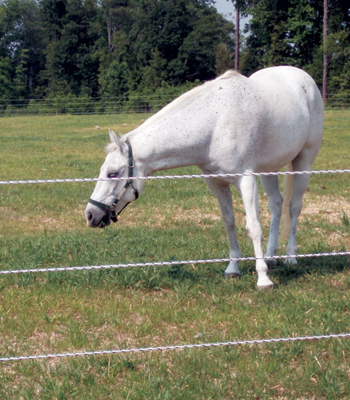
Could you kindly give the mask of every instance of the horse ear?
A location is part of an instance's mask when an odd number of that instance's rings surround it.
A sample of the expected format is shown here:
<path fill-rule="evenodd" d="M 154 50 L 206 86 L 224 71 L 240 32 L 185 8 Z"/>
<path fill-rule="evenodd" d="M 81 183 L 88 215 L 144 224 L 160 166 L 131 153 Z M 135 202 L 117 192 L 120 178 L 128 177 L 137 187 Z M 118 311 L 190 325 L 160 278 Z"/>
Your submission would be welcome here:
<path fill-rule="evenodd" d="M 120 140 L 116 134 L 115 133 L 115 132 L 109 129 L 108 129 L 111 142 L 112 143 L 117 145 L 120 151 L 122 150 L 122 144 Z"/>

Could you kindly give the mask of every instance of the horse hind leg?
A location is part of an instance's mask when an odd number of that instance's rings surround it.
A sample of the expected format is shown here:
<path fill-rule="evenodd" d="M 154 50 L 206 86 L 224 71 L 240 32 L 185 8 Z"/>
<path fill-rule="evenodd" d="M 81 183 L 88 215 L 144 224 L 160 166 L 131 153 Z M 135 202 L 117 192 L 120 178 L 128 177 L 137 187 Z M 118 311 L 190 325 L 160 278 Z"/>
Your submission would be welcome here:
<path fill-rule="evenodd" d="M 266 263 L 263 258 L 262 241 L 262 232 L 259 220 L 259 203 L 257 185 L 256 180 L 254 176 L 249 175 L 241 178 L 239 185 L 246 213 L 246 229 L 253 243 L 256 260 L 256 269 L 258 276 L 258 280 L 257 284 L 258 288 L 266 288 L 274 286 L 267 274 L 268 268 Z"/>
<path fill-rule="evenodd" d="M 309 174 L 294 175 L 293 182 L 293 188 L 292 195 L 289 208 L 290 220 L 289 237 L 287 247 L 286 249 L 288 257 L 285 262 L 291 264 L 297 264 L 297 260 L 295 256 L 297 253 L 297 244 L 296 239 L 297 225 L 298 219 L 301 213 L 303 201 L 303 196 L 308 186 L 310 178 Z M 294 171 L 310 171 L 312 164 L 309 159 L 301 152 L 296 159 L 294 159 L 292 163 Z"/>
<path fill-rule="evenodd" d="M 278 244 L 279 228 L 282 211 L 282 205 L 283 199 L 279 189 L 278 177 L 274 175 L 270 175 L 266 176 L 262 175 L 260 178 L 263 188 L 267 196 L 269 208 L 271 215 L 270 229 L 268 242 L 266 251 L 265 256 L 266 262 L 271 266 L 277 263 L 276 259 L 270 258 L 268 257 L 274 257 L 278 248 Z"/>
<path fill-rule="evenodd" d="M 227 235 L 229 246 L 230 252 L 229 254 L 230 258 L 240 258 L 241 255 L 236 234 L 235 221 L 232 205 L 232 197 L 229 184 L 224 184 L 219 182 L 212 179 L 206 179 L 206 182 L 209 188 L 218 201 L 221 212 L 223 224 L 225 228 Z M 229 263 L 225 271 L 225 276 L 240 276 L 240 271 L 238 267 L 238 261 L 233 260 L 229 262 Z"/>

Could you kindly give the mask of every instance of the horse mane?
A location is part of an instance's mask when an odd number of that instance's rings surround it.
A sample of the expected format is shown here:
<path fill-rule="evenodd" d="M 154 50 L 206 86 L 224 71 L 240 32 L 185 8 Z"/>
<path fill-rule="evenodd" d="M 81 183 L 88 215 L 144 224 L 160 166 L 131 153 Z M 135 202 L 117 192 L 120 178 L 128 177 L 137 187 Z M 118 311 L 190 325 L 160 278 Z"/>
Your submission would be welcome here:
<path fill-rule="evenodd" d="M 117 149 L 118 147 L 116 143 L 108 143 L 105 147 L 105 151 L 107 154 L 111 153 Z"/>
<path fill-rule="evenodd" d="M 219 81 L 228 79 L 232 78 L 236 76 L 241 76 L 241 74 L 234 70 L 228 70 L 223 74 L 215 79 L 208 81 L 203 84 L 192 89 L 184 93 L 163 108 L 151 117 L 145 121 L 142 125 L 142 127 L 149 124 L 149 123 L 153 123 L 160 119 L 165 115 L 172 112 L 172 111 L 189 102 L 198 95 L 200 94 Z"/>

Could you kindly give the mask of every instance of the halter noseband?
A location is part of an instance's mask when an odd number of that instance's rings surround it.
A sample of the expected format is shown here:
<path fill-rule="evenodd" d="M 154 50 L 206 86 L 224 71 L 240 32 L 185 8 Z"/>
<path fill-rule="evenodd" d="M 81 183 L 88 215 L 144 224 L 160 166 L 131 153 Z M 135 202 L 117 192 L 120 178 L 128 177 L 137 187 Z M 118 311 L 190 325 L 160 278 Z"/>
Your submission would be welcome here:
<path fill-rule="evenodd" d="M 134 186 L 132 178 L 133 176 L 134 161 L 133 156 L 132 148 L 129 142 L 125 141 L 128 147 L 128 179 L 124 187 L 116 198 L 112 204 L 108 205 L 94 200 L 90 198 L 88 202 L 94 205 L 103 210 L 105 210 L 111 213 L 111 220 L 116 223 L 120 214 L 130 202 L 126 203 L 124 207 L 116 215 L 115 209 L 117 204 L 121 199 L 125 193 L 130 186 L 135 196 L 135 201 L 139 196 L 138 190 Z"/>

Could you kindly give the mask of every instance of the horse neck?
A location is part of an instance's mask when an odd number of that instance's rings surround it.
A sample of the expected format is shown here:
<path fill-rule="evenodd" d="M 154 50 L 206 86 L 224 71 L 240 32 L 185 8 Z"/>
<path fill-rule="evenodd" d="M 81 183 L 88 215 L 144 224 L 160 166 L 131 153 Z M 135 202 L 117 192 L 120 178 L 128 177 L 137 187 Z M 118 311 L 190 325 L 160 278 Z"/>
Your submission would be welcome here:
<path fill-rule="evenodd" d="M 192 165 L 197 165 L 202 163 L 202 149 L 205 144 L 203 137 L 199 140 L 189 125 L 184 125 L 180 126 L 168 120 L 142 126 L 128 136 L 134 152 L 135 158 L 139 173 L 145 176 L 150 175 L 157 171 L 165 170 Z"/>

